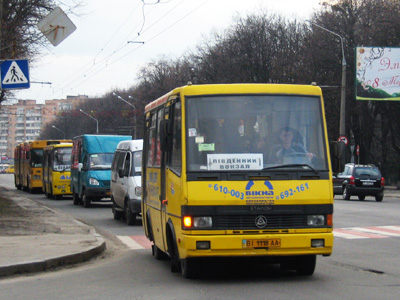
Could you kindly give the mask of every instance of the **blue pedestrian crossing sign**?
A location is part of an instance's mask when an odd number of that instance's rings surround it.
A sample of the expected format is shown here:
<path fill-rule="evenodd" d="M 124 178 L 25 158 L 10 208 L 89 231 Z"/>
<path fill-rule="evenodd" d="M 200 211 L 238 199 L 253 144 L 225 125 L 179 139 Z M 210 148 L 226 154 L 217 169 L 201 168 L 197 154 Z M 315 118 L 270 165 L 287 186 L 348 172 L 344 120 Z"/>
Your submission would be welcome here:
<path fill-rule="evenodd" d="M 0 61 L 1 67 L 1 79 L 0 83 L 1 89 L 26 89 L 30 87 L 29 70 L 29 65 L 28 60 L 7 60 L 5 61 Z"/>

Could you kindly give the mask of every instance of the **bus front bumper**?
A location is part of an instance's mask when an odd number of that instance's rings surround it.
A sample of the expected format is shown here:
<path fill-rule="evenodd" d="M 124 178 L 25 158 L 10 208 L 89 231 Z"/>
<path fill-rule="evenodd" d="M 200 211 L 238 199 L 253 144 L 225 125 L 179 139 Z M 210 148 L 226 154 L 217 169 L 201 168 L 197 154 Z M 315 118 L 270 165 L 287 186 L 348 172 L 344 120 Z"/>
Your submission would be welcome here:
<path fill-rule="evenodd" d="M 235 257 L 258 256 L 282 256 L 305 255 L 320 255 L 329 256 L 332 252 L 334 238 L 332 233 L 297 233 L 293 234 L 273 234 L 251 235 L 183 235 L 181 239 L 177 241 L 180 255 L 181 258 L 192 257 Z M 209 249 L 206 248 L 209 242 Z"/>

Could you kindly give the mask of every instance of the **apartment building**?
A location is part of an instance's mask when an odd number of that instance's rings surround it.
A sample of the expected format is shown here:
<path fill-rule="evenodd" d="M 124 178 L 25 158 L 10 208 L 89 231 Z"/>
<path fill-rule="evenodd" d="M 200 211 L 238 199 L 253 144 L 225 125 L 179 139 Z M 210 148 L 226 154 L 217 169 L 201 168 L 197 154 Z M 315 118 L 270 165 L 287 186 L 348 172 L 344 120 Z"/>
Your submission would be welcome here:
<path fill-rule="evenodd" d="M 46 100 L 44 104 L 40 104 L 35 100 L 18 100 L 17 103 L 9 105 L 0 105 L 0 153 L 2 157 L 13 157 L 13 150 L 18 143 L 37 139 L 39 136 L 43 127 L 47 124 L 55 119 L 57 115 L 67 110 L 71 110 L 80 102 L 89 98 L 85 95 L 80 95 L 78 96 L 69 96 L 65 99 L 59 100 Z"/>

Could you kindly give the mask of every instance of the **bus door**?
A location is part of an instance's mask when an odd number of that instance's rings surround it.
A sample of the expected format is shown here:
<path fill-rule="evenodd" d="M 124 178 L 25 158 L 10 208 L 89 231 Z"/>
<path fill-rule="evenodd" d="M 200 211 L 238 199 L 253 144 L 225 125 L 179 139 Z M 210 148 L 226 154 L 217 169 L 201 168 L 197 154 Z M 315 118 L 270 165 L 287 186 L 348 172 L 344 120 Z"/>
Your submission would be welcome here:
<path fill-rule="evenodd" d="M 164 109 L 162 106 L 157 112 L 157 125 L 156 156 L 156 164 L 159 168 L 160 172 L 159 173 L 159 193 L 158 198 L 160 202 L 160 224 L 161 228 L 163 245 L 163 249 L 167 250 L 166 236 L 165 225 L 167 221 L 168 204 L 168 200 L 166 198 L 166 151 L 161 151 L 160 138 L 160 123 L 164 118 Z"/>
<path fill-rule="evenodd" d="M 162 194 L 161 189 L 161 152 L 159 143 L 158 130 L 159 120 L 158 118 L 161 114 L 161 110 L 151 112 L 149 127 L 148 131 L 149 133 L 148 140 L 148 148 L 146 168 L 146 201 L 150 211 L 151 232 L 155 243 L 158 248 L 165 250 L 161 218 L 162 214 L 162 202 L 161 198 Z M 148 212 L 142 212 L 143 214 Z"/>
<path fill-rule="evenodd" d="M 163 233 L 164 249 L 168 250 L 167 242 L 166 225 L 168 221 L 169 213 L 169 205 L 168 201 L 170 200 L 167 196 L 167 187 L 170 183 L 166 174 L 168 155 L 167 149 L 161 149 L 164 151 L 161 151 L 160 139 L 160 135 L 162 129 L 160 125 L 160 121 L 166 119 L 171 119 L 170 110 L 170 103 L 172 102 L 167 102 L 166 107 L 159 111 L 158 122 L 159 120 L 158 127 L 158 132 L 157 136 L 158 138 L 157 143 L 157 147 L 161 154 L 160 177 L 160 190 L 161 212 L 161 221 Z"/>

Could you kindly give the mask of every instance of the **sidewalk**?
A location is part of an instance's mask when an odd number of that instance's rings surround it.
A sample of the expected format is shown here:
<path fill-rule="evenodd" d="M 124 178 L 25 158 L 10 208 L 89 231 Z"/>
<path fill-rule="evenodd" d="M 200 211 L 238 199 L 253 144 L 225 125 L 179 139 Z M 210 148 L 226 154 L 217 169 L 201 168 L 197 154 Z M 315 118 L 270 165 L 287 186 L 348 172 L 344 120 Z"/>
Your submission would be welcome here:
<path fill-rule="evenodd" d="M 86 261 L 105 250 L 106 246 L 104 239 L 96 232 L 94 228 L 80 222 L 67 215 L 47 207 L 26 197 L 21 197 L 21 194 L 16 195 L 13 191 L 0 187 L 0 236 L 0 278 L 6 276 L 17 274 L 45 271 L 60 266 Z"/>

